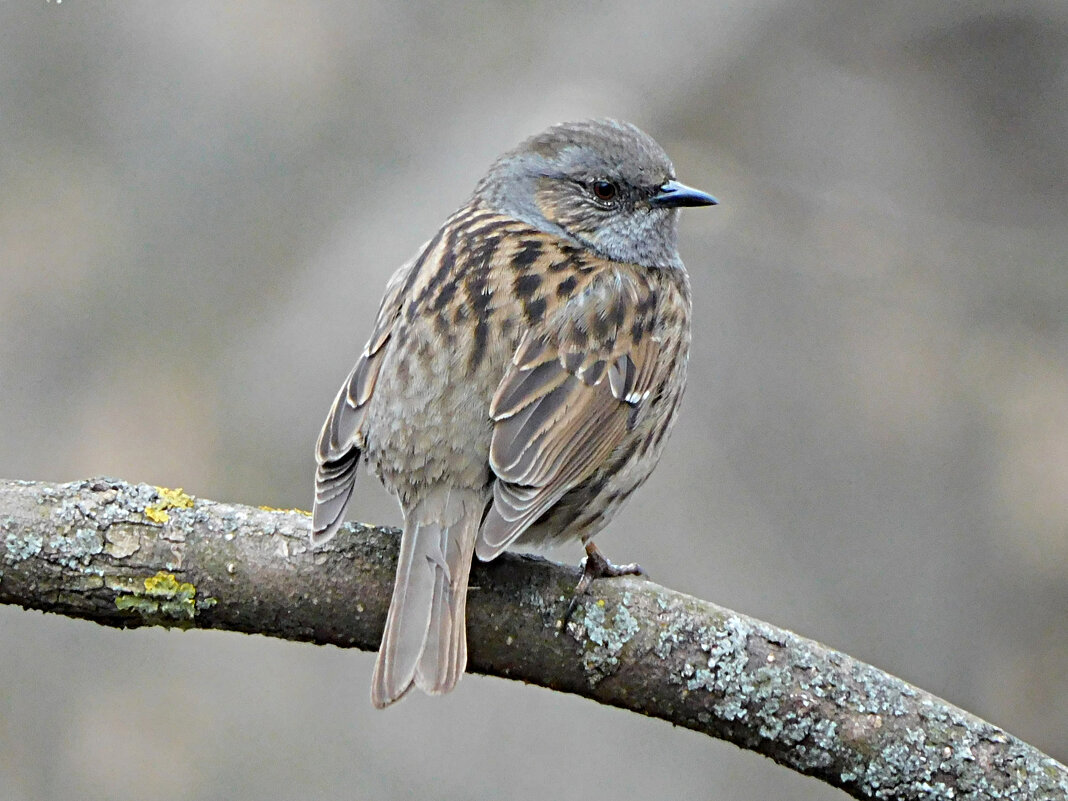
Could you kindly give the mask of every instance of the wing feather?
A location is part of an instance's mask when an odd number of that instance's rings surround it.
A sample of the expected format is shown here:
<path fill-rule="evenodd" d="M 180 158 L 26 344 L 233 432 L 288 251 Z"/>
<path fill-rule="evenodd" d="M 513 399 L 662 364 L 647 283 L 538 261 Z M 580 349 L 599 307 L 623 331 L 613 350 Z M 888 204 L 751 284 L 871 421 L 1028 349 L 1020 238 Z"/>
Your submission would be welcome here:
<path fill-rule="evenodd" d="M 490 464 L 495 476 L 492 502 L 481 527 L 475 551 L 483 561 L 502 552 L 567 493 L 592 475 L 622 442 L 657 377 L 659 344 L 644 326 L 632 325 L 639 307 L 647 312 L 654 307 L 650 286 L 630 276 L 611 275 L 609 280 L 593 283 L 524 336 L 491 404 L 490 413 L 495 423 L 491 443 Z"/>
<path fill-rule="evenodd" d="M 361 427 L 380 371 L 386 348 L 401 308 L 403 289 L 410 273 L 417 261 L 413 259 L 395 272 L 387 286 L 372 335 L 358 361 L 338 392 L 318 439 L 316 450 L 317 465 L 311 539 L 312 545 L 320 545 L 332 538 L 340 526 L 354 485 L 362 447 Z"/>

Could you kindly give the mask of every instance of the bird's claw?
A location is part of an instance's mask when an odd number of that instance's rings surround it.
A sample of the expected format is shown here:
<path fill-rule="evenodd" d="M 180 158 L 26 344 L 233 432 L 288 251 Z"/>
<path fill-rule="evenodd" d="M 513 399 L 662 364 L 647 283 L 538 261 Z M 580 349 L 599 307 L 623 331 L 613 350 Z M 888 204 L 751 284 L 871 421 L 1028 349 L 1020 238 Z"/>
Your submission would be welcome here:
<path fill-rule="evenodd" d="M 577 584 L 562 621 L 565 626 L 570 619 L 579 601 L 588 591 L 594 580 L 602 578 L 610 578 L 628 575 L 646 575 L 646 571 L 637 563 L 632 563 L 617 565 L 610 562 L 592 542 L 588 542 L 585 547 L 587 555 L 582 561 L 582 574 Z"/>

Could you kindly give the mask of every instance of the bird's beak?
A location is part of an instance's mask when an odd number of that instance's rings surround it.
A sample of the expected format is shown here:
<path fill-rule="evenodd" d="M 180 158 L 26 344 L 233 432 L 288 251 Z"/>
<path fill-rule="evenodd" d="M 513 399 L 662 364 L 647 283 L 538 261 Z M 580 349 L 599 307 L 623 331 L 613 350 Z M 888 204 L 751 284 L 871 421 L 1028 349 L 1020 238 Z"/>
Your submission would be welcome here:
<path fill-rule="evenodd" d="M 714 197 L 706 193 L 673 180 L 669 180 L 660 186 L 658 192 L 649 201 L 652 206 L 664 208 L 689 207 L 717 205 L 719 201 Z"/>

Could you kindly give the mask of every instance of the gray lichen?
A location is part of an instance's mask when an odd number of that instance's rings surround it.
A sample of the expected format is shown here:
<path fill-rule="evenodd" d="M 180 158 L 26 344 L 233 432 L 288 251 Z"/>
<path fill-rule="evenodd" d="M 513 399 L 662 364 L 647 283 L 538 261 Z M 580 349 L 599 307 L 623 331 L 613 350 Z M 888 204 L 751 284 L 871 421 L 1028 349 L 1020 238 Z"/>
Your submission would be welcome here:
<path fill-rule="evenodd" d="M 5 538 L 5 560 L 11 564 L 35 557 L 41 552 L 44 544 L 43 538 L 39 535 L 31 532 L 23 536 L 13 533 L 7 534 Z"/>
<path fill-rule="evenodd" d="M 90 565 L 93 557 L 104 550 L 103 538 L 99 531 L 91 528 L 78 528 L 72 534 L 65 536 L 57 535 L 49 539 L 47 545 L 52 559 L 59 564 L 72 570 Z"/>
<path fill-rule="evenodd" d="M 997 730 L 873 668 L 798 637 L 737 615 L 710 627 L 693 624 L 694 618 L 681 614 L 660 629 L 653 651 L 660 657 L 687 655 L 673 680 L 685 687 L 687 703 L 701 703 L 695 716 L 701 725 L 716 720 L 742 722 L 754 745 L 764 741 L 771 755 L 805 773 L 821 775 L 832 765 L 850 765 L 837 773 L 838 783 L 867 798 L 994 799 L 1068 799 L 1068 786 L 1062 777 L 1051 791 L 1050 780 L 1059 766 Z M 986 743 L 992 756 L 984 765 L 976 756 Z M 694 645 L 708 656 L 703 662 L 693 662 Z M 1018 794 L 1020 784 L 1028 788 L 1028 794 Z M 1016 790 L 1008 790 L 1009 775 Z"/>
<path fill-rule="evenodd" d="M 493 590 L 469 595 L 468 622 L 486 643 L 496 636 L 507 646 L 496 652 L 473 641 L 471 668 L 555 687 L 662 718 L 763 753 L 799 772 L 819 777 L 860 798 L 1064 801 L 1068 798 L 1068 769 L 1008 734 L 881 671 L 791 633 L 650 583 L 627 580 L 604 582 L 599 599 L 585 599 L 565 629 L 555 625 L 574 585 L 573 571 L 544 563 L 531 573 L 521 559 L 505 557 L 479 569 Z M 375 648 L 388 601 L 396 537 L 355 525 L 324 549 L 306 551 L 307 519 L 297 515 L 217 504 L 156 487 L 98 479 L 63 486 L 0 481 L 0 490 L 10 502 L 0 520 L 5 571 L 0 589 L 4 601 L 125 626 L 133 622 L 257 631 L 293 639 Z M 496 586 L 495 570 L 511 578 Z M 541 659 L 517 659 L 524 651 Z"/>
<path fill-rule="evenodd" d="M 629 595 L 625 593 L 609 617 L 605 600 L 599 599 L 585 604 L 582 625 L 573 622 L 569 630 L 580 642 L 584 641 L 583 664 L 588 681 L 594 686 L 617 670 L 625 647 L 639 631 L 638 623 L 628 608 L 630 601 Z"/>

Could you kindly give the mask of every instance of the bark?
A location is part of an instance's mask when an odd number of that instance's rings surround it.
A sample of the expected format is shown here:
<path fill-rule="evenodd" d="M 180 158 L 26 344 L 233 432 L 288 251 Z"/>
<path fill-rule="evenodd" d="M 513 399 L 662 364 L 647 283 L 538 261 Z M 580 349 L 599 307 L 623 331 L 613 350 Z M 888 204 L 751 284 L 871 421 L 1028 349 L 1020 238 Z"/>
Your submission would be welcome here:
<path fill-rule="evenodd" d="M 567 626 L 560 622 L 579 574 L 576 569 L 533 557 L 506 555 L 489 564 L 474 564 L 468 606 L 469 671 L 524 681 L 652 716 L 755 750 L 796 771 L 819 778 L 858 798 L 927 799 L 1068 799 L 1068 771 L 1065 766 L 992 725 L 886 673 L 788 631 L 637 578 L 600 580 L 579 604 Z M 396 530 L 352 524 L 321 550 L 308 548 L 309 517 L 303 513 L 196 500 L 179 491 L 106 479 L 63 484 L 0 480 L 0 601 L 119 627 L 154 625 L 223 629 L 376 651 L 390 596 L 398 542 Z"/>

